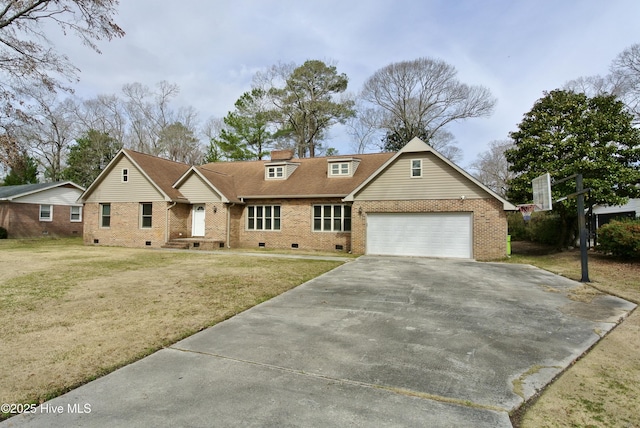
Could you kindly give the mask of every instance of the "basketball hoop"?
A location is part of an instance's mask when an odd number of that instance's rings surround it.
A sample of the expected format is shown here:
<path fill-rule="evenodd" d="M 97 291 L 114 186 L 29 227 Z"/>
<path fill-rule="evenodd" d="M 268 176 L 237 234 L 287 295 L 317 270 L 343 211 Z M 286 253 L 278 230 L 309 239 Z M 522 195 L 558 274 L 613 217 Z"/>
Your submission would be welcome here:
<path fill-rule="evenodd" d="M 531 215 L 536 209 L 536 204 L 523 204 L 517 206 L 518 209 L 523 216 L 524 221 L 527 222 L 531 219 Z"/>

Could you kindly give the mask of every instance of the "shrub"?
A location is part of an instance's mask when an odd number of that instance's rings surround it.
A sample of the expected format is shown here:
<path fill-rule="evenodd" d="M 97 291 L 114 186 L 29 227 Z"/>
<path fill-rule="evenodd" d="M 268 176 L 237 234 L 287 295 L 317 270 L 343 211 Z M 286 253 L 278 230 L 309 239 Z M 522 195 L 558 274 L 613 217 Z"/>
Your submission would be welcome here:
<path fill-rule="evenodd" d="M 541 213 L 534 213 L 529 223 L 529 231 L 532 241 L 541 243 L 547 245 L 559 247 L 563 245 L 562 241 L 564 236 L 563 229 L 563 225 L 560 216 L 551 212 L 543 212 Z"/>
<path fill-rule="evenodd" d="M 518 241 L 531 240 L 530 236 L 528 226 L 525 222 L 521 213 L 517 212 L 513 212 L 511 213 L 507 213 L 508 228 L 508 232 L 511 237 L 512 241 Z"/>
<path fill-rule="evenodd" d="M 8 233 L 6 229 L 2 227 L 0 227 L 0 239 L 7 239 L 8 237 Z"/>
<path fill-rule="evenodd" d="M 507 215 L 509 231 L 513 241 L 523 240 L 527 240 L 551 246 L 562 246 L 562 239 L 564 235 L 562 232 L 563 228 L 562 222 L 559 215 L 549 212 L 534 212 L 529 221 L 525 222 L 521 213 L 510 213 Z"/>
<path fill-rule="evenodd" d="M 598 249 L 606 253 L 623 258 L 640 258 L 640 220 L 612 220 L 611 222 L 603 226 L 598 229 Z"/>

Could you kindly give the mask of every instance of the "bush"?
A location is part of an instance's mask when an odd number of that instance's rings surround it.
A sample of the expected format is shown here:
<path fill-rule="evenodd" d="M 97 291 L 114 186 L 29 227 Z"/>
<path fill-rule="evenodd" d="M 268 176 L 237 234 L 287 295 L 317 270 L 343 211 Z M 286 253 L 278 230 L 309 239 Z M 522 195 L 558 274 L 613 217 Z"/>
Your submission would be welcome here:
<path fill-rule="evenodd" d="M 2 227 L 0 227 L 0 239 L 7 239 L 8 237 L 8 233 L 6 229 Z"/>
<path fill-rule="evenodd" d="M 563 243 L 562 241 L 565 234 L 563 232 L 563 225 L 560 216 L 551 212 L 543 212 L 539 213 L 534 213 L 529 223 L 529 233 L 532 241 L 556 247 L 562 247 Z"/>
<path fill-rule="evenodd" d="M 507 214 L 509 234 L 512 236 L 512 241 L 526 240 L 536 242 L 547 245 L 559 247 L 562 246 L 563 230 L 563 226 L 560 216 L 551 212 L 537 212 L 533 213 L 529 221 L 525 222 L 521 213 L 516 212 Z"/>
<path fill-rule="evenodd" d="M 523 218 L 522 214 L 518 212 L 514 212 L 512 213 L 507 213 L 508 228 L 508 232 L 511 237 L 512 241 L 520 241 L 531 240 L 528 227 Z"/>
<path fill-rule="evenodd" d="M 640 220 L 612 220 L 610 223 L 606 224 L 598 229 L 598 250 L 608 253 L 621 258 L 640 258 Z"/>

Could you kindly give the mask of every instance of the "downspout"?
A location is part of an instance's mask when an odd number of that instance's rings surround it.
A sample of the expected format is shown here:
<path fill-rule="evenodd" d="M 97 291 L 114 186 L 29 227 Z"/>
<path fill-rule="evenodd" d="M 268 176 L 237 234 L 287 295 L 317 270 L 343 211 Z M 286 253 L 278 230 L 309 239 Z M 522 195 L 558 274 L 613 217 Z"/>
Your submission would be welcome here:
<path fill-rule="evenodd" d="M 174 201 L 170 206 L 169 205 L 166 212 L 165 233 L 165 245 L 169 240 L 169 211 L 178 204 Z"/>
<path fill-rule="evenodd" d="M 227 248 L 229 249 L 231 248 L 230 243 L 230 220 L 231 208 L 232 208 L 236 205 L 235 203 L 231 203 L 231 204 L 227 206 L 227 221 L 226 234 Z"/>

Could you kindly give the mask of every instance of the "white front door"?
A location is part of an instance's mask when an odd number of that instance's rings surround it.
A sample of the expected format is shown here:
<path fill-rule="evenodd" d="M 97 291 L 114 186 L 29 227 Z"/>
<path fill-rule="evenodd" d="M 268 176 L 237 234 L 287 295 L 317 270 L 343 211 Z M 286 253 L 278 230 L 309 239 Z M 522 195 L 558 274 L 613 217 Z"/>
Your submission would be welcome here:
<path fill-rule="evenodd" d="M 205 236 L 205 204 L 194 204 L 192 214 L 192 236 Z"/>

